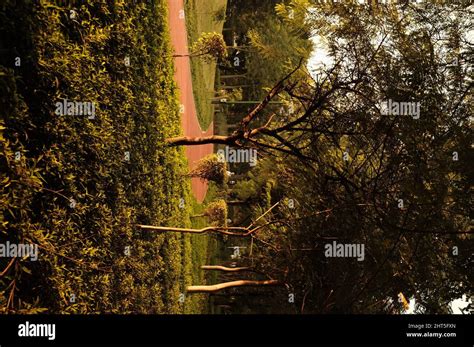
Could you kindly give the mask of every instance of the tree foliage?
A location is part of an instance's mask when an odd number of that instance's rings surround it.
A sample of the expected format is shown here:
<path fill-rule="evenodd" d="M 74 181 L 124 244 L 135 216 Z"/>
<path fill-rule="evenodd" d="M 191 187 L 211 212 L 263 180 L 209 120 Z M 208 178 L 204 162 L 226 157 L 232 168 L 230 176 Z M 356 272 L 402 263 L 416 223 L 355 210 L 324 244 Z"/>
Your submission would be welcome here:
<path fill-rule="evenodd" d="M 224 199 L 219 199 L 208 204 L 203 214 L 208 217 L 211 223 L 214 223 L 221 226 L 226 224 L 227 218 L 227 205 Z"/>
<path fill-rule="evenodd" d="M 199 160 L 196 166 L 188 175 L 191 177 L 198 177 L 206 180 L 213 181 L 219 184 L 225 183 L 227 179 L 227 166 L 225 161 L 221 161 L 216 154 L 211 154 Z"/>
<path fill-rule="evenodd" d="M 469 198 L 466 192 L 470 190 L 472 153 L 470 141 L 472 137 L 472 44 L 467 36 L 471 24 L 465 18 L 472 14 L 466 5 L 459 4 L 420 6 L 406 3 L 387 6 L 346 3 L 331 4 L 314 2 L 307 24 L 309 29 L 326 40 L 331 61 L 329 68 L 302 78 L 285 80 L 278 96 L 293 102 L 294 111 L 274 116 L 256 108 L 244 116 L 237 131 L 246 134 L 234 144 L 259 148 L 264 156 L 274 173 L 267 176 L 260 169 L 237 186 L 244 195 L 259 193 L 263 205 L 267 191 L 255 189 L 259 182 L 273 177 L 277 182 L 271 190 L 271 202 L 292 200 L 292 205 L 282 203 L 259 223 L 274 222 L 253 235 L 253 254 L 240 265 L 253 261 L 262 272 L 288 284 L 288 293 L 295 293 L 295 304 L 287 311 L 323 313 L 395 313 L 403 311 L 403 304 L 398 302 L 399 293 L 416 300 L 418 312 L 441 313 L 450 311 L 449 303 L 465 294 L 472 299 L 472 272 L 469 267 L 473 247 L 469 216 L 471 212 Z M 365 260 L 361 263 L 352 258 L 327 258 L 323 247 L 335 240 L 339 243 L 365 244 Z M 399 102 L 420 102 L 420 115 L 384 114 L 380 104 L 388 100 Z M 254 216 L 266 207 L 253 206 Z"/>
<path fill-rule="evenodd" d="M 226 44 L 221 34 L 214 32 L 203 32 L 200 36 L 196 42 L 194 42 L 191 48 L 191 56 L 198 56 L 203 58 L 204 60 L 211 61 L 215 59 L 220 60 L 224 59 L 227 55 Z"/>

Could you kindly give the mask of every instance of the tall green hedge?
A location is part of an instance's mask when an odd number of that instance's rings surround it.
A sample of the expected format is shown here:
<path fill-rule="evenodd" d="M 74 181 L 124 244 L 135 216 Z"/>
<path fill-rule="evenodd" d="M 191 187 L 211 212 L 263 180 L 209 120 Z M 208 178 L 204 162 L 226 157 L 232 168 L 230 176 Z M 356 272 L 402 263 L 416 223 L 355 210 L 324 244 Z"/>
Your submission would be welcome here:
<path fill-rule="evenodd" d="M 0 243 L 10 242 L 38 244 L 40 258 L 35 262 L 23 259 L 0 258 L 0 273 L 7 269 L 0 279 L 0 312 L 9 313 L 51 312 L 56 313 L 90 313 L 111 312 L 170 313 L 179 311 L 178 297 L 183 288 L 179 279 L 182 274 L 183 241 L 180 235 L 147 234 L 133 226 L 138 223 L 182 225 L 188 221 L 188 210 L 179 208 L 180 198 L 189 199 L 189 184 L 182 178 L 186 168 L 183 151 L 164 147 L 164 139 L 179 132 L 179 116 L 167 22 L 165 0 L 147 1 L 137 5 L 127 1 L 106 2 L 88 1 L 77 7 L 58 6 L 56 2 L 7 1 L 0 5 L 0 132 Z M 95 119 L 79 115 L 56 115 L 55 104 L 64 100 L 95 103 Z M 15 66 L 16 56 L 21 58 L 21 66 Z"/>

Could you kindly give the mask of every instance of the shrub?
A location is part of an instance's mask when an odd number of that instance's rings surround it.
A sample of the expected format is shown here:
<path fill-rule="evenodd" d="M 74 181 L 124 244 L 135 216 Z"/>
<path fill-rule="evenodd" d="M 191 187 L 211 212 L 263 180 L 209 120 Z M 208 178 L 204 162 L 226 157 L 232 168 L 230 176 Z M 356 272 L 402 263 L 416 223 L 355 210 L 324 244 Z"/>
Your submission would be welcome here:
<path fill-rule="evenodd" d="M 219 161 L 217 154 L 210 154 L 199 161 L 197 165 L 188 175 L 191 177 L 198 177 L 202 179 L 213 181 L 219 184 L 225 183 L 227 179 L 227 166 L 225 162 Z"/>

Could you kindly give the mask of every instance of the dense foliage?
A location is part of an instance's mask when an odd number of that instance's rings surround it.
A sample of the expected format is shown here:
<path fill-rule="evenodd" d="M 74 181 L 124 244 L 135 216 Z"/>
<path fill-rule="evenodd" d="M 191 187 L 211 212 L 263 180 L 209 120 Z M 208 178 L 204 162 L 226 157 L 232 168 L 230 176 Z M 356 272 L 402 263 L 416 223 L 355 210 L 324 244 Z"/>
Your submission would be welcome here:
<path fill-rule="evenodd" d="M 330 60 L 315 73 L 297 79 L 286 97 L 294 102 L 294 109 L 272 119 L 259 139 L 274 151 L 259 152 L 259 165 L 238 182 L 230 195 L 243 201 L 231 214 L 250 215 L 253 220 L 275 202 L 281 204 L 259 223 L 273 223 L 252 237 L 245 246 L 252 245 L 252 254 L 243 258 L 239 265 L 252 265 L 271 278 L 280 279 L 287 287 L 271 296 L 236 298 L 231 312 L 243 312 L 253 305 L 272 302 L 263 309 L 267 312 L 340 313 L 399 313 L 405 309 L 398 299 L 400 292 L 406 298 L 415 299 L 417 312 L 450 313 L 450 302 L 465 295 L 472 300 L 472 231 L 470 217 L 472 213 L 469 194 L 472 177 L 472 43 L 466 35 L 471 25 L 467 18 L 472 12 L 465 4 L 435 5 L 396 4 L 392 6 L 362 5 L 355 3 L 334 4 L 295 0 L 277 8 L 295 27 L 302 26 L 325 40 Z M 334 241 L 346 244 L 364 244 L 365 256 L 363 261 L 346 257 L 327 258 L 324 246 Z M 419 114 L 385 114 L 381 105 L 387 100 L 419 103 Z M 298 5 L 313 7 L 305 22 L 297 22 Z M 293 305 L 288 300 L 288 294 L 294 294 Z M 261 125 L 270 118 L 262 117 Z"/>
<path fill-rule="evenodd" d="M 163 140 L 179 132 L 179 116 L 167 24 L 167 9 L 164 1 L 136 3 L 120 1 L 111 3 L 89 1 L 74 9 L 47 2 L 5 1 L 0 5 L 1 40 L 0 93 L 1 124 L 0 169 L 0 242 L 34 243 L 39 247 L 39 261 L 0 258 L 0 272 L 5 271 L 0 278 L 0 312 L 31 313 L 40 311 L 70 313 L 121 312 L 166 313 L 181 312 L 179 297 L 184 285 L 183 275 L 190 272 L 190 239 L 173 234 L 147 234 L 134 228 L 135 223 L 184 225 L 188 223 L 189 187 L 183 176 L 186 166 L 181 150 L 165 148 Z M 76 102 L 94 102 L 95 117 L 80 115 L 57 115 L 55 103 L 65 99 Z M 15 65 L 17 55 L 21 60 L 21 66 Z M 181 199 L 186 202 L 184 209 L 179 207 Z"/>

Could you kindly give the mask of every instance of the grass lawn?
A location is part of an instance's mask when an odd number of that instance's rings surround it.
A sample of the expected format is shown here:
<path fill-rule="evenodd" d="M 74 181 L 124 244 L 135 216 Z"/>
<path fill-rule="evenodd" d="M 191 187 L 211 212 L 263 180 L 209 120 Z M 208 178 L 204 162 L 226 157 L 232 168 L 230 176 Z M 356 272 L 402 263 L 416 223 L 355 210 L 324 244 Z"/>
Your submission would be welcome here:
<path fill-rule="evenodd" d="M 186 274 L 185 279 L 185 286 L 206 284 L 206 281 L 204 271 L 200 269 L 200 266 L 206 264 L 209 250 L 209 244 L 211 236 L 207 235 L 199 235 L 185 234 L 185 252 L 190 255 L 187 261 L 185 267 Z M 191 294 L 186 297 L 182 313 L 207 313 L 207 295 L 197 294 Z M 206 220 L 203 218 L 192 218 L 192 226 L 195 228 L 201 228 L 206 226 Z M 200 214 L 206 206 L 204 204 L 200 204 L 194 201 L 193 208 L 193 214 Z"/>
<path fill-rule="evenodd" d="M 217 271 L 206 272 L 199 268 L 203 265 L 213 264 L 214 256 L 217 249 L 217 241 L 216 236 L 211 234 L 195 235 L 185 234 L 186 247 L 190 247 L 191 256 L 186 267 L 186 286 L 191 285 L 215 284 L 217 280 Z M 197 312 L 206 313 L 210 313 L 208 302 L 208 294 L 195 293 L 186 298 L 186 304 L 182 313 L 193 313 Z M 198 215 L 204 212 L 206 205 L 217 198 L 216 186 L 211 182 L 204 201 L 201 205 L 194 200 L 192 211 L 192 215 Z M 201 228 L 209 226 L 208 221 L 206 217 L 196 217 L 191 219 L 193 228 Z"/>
<path fill-rule="evenodd" d="M 225 13 L 227 0 L 186 0 L 186 19 L 189 45 L 196 41 L 202 32 L 216 32 L 221 33 L 224 23 L 224 18 L 219 18 L 218 13 Z M 211 103 L 211 99 L 214 95 L 214 84 L 216 68 L 216 63 L 207 63 L 198 58 L 191 58 L 191 66 L 193 78 L 193 89 L 198 117 L 202 129 L 206 130 L 213 119 L 214 107 Z"/>
<path fill-rule="evenodd" d="M 39 248 L 38 262 L 19 258 L 0 258 L 0 272 L 6 271 L 0 279 L 0 313 L 179 313 L 183 311 L 180 295 L 191 280 L 192 272 L 201 262 L 197 257 L 204 244 L 177 233 L 163 234 L 140 231 L 135 224 L 189 226 L 192 201 L 189 180 L 181 175 L 188 170 L 183 149 L 165 148 L 164 139 L 179 133 L 180 120 L 167 23 L 167 8 L 164 0 L 136 4 L 127 2 L 105 4 L 90 0 L 73 9 L 50 2 L 33 3 L 7 0 L 0 7 L 0 110 L 0 242 L 36 244 Z M 58 115 L 56 103 L 64 99 L 77 102 L 94 102 L 95 116 L 92 120 L 83 115 Z M 184 310 L 189 313 L 200 312 L 200 301 L 196 300 Z M 15 66 L 16 56 L 21 58 L 21 66 Z M 185 207 L 180 209 L 180 199 L 184 199 Z"/>

